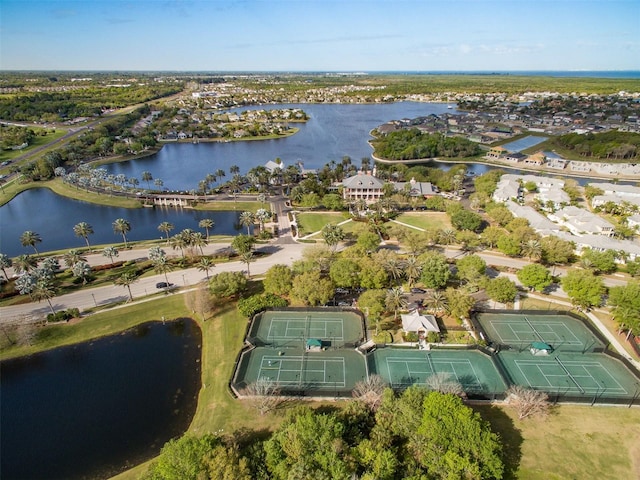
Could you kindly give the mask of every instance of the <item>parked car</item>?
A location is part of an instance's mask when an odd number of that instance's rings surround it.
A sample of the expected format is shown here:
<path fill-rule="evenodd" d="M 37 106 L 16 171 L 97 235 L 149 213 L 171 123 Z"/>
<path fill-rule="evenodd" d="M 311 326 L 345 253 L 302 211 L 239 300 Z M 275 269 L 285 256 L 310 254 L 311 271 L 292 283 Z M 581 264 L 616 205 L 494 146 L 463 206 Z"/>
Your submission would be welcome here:
<path fill-rule="evenodd" d="M 410 291 L 411 293 L 416 294 L 422 294 L 427 292 L 423 289 L 419 288 L 411 288 Z"/>

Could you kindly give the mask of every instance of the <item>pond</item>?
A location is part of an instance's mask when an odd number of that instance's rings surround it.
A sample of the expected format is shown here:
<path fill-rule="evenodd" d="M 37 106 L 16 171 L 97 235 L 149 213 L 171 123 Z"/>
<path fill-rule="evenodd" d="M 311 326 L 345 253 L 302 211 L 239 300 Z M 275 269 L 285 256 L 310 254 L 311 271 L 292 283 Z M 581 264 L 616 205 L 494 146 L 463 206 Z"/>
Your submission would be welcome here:
<path fill-rule="evenodd" d="M 159 322 L 144 324 L 121 334 L 0 363 L 2 372 L 0 397 L 2 441 L 0 445 L 0 467 L 3 479 L 62 479 L 107 478 L 157 455 L 164 443 L 186 431 L 194 415 L 200 386 L 201 332 L 191 319 L 181 319 L 164 324 Z"/>

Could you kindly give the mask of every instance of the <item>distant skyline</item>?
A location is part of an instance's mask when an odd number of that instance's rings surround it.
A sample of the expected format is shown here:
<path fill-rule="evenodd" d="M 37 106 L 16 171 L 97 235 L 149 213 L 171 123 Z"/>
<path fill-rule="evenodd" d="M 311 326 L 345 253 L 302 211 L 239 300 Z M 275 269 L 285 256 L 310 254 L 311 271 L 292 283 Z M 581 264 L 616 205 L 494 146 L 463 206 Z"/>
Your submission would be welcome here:
<path fill-rule="evenodd" d="M 640 0 L 471 0 L 321 0 L 47 0 L 0 0 L 0 69 L 7 70 L 303 71 L 439 71 L 640 70 Z"/>

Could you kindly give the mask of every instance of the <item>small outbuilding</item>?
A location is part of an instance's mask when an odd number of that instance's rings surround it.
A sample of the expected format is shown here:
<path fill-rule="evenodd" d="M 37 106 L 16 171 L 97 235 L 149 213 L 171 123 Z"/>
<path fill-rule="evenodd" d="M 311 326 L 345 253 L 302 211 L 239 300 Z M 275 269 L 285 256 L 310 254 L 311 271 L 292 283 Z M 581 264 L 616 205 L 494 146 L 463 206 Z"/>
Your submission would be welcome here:
<path fill-rule="evenodd" d="M 413 332 L 419 334 L 425 334 L 429 332 L 440 332 L 436 319 L 433 315 L 421 315 L 417 309 L 407 314 L 402 314 L 401 316 L 403 329 L 406 333 Z"/>
<path fill-rule="evenodd" d="M 541 341 L 531 342 L 530 350 L 531 354 L 535 356 L 541 356 L 550 354 L 553 350 L 552 346 L 544 342 Z"/>
<path fill-rule="evenodd" d="M 322 341 L 319 339 L 311 338 L 306 341 L 306 348 L 307 352 L 320 351 L 322 351 Z"/>

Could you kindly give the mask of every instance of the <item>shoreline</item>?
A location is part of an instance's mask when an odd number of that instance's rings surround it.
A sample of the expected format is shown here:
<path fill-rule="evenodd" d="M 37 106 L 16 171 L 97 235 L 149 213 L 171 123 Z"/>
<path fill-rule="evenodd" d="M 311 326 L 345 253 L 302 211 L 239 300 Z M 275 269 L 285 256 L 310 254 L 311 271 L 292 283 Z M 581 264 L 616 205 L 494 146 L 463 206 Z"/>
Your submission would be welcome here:
<path fill-rule="evenodd" d="M 636 182 L 640 181 L 640 175 L 634 176 L 615 174 L 605 174 L 594 172 L 582 173 L 565 170 L 547 169 L 543 167 L 536 167 L 529 165 L 516 166 L 511 163 L 506 163 L 490 161 L 483 158 L 457 159 L 446 159 L 438 157 L 420 159 L 402 160 L 392 160 L 379 158 L 372 153 L 371 155 L 373 160 L 384 164 L 419 164 L 432 162 L 441 163 L 463 164 L 470 163 L 485 165 L 492 167 L 523 171 L 549 175 L 564 176 L 598 180 L 603 180 Z"/>

